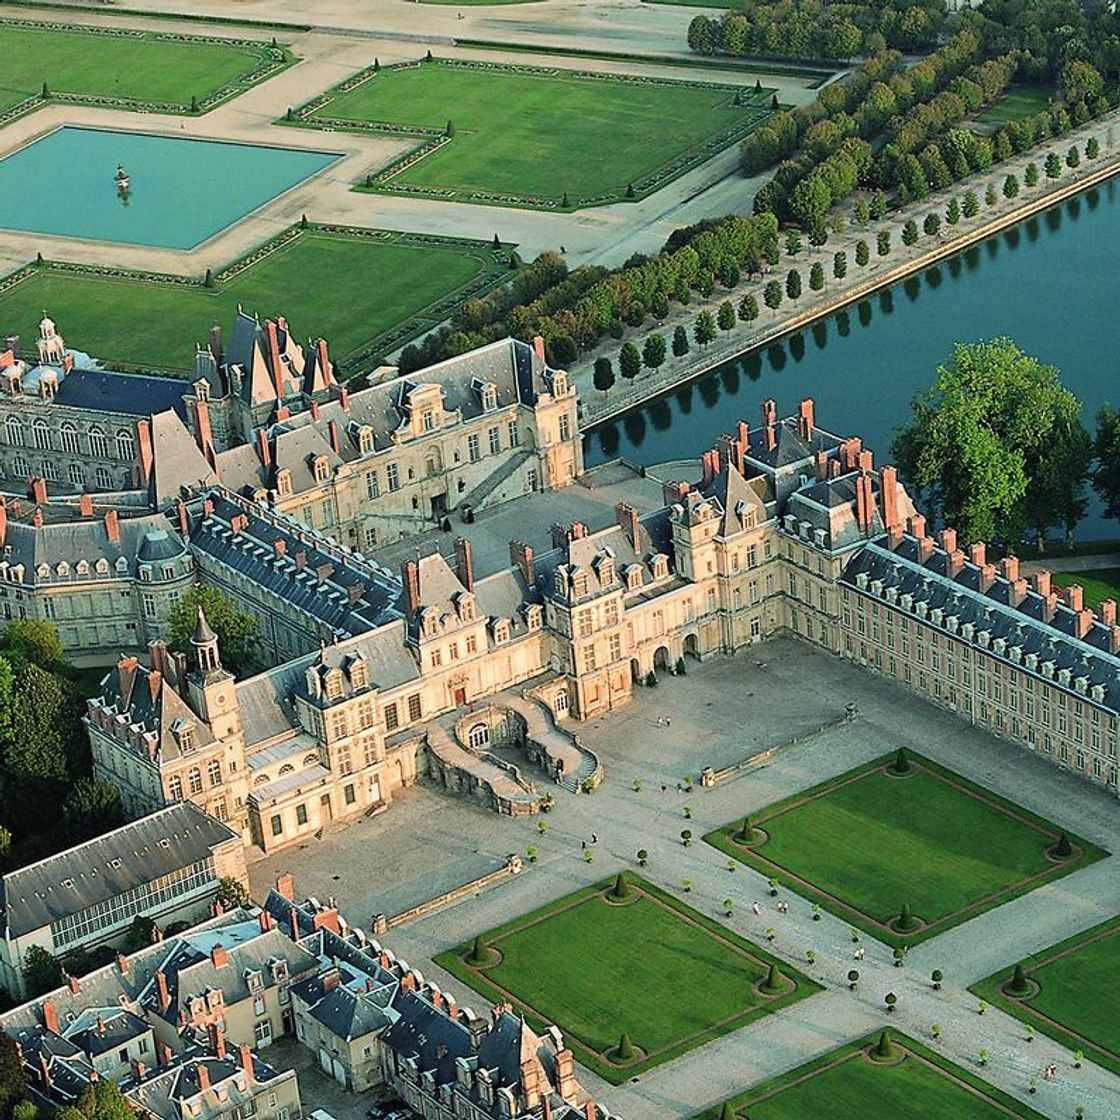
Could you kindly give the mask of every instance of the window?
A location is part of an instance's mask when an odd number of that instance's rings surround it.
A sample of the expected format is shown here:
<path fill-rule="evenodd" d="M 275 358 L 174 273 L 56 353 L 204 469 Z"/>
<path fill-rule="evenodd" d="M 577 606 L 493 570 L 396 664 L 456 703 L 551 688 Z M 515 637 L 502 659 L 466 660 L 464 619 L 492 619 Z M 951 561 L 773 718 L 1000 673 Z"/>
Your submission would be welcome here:
<path fill-rule="evenodd" d="M 208 781 L 211 788 L 218 786 L 222 779 L 220 762 L 216 759 L 208 763 Z"/>
<path fill-rule="evenodd" d="M 384 710 L 386 730 L 391 732 L 399 727 L 399 715 L 396 702 L 387 705 Z"/>
<path fill-rule="evenodd" d="M 566 414 L 560 416 L 559 421 L 559 440 L 566 443 L 571 437 L 571 430 L 570 417 Z"/>
<path fill-rule="evenodd" d="M 380 494 L 380 486 L 378 472 L 374 470 L 367 473 L 366 480 L 367 497 L 371 499 L 379 498 Z"/>
<path fill-rule="evenodd" d="M 425 410 L 421 416 L 422 429 L 426 432 L 433 431 L 435 426 L 435 418 L 434 413 L 430 410 Z"/>
<path fill-rule="evenodd" d="M 356 800 L 355 786 L 351 783 L 344 787 L 344 800 L 345 804 L 350 805 L 354 804 Z"/>
<path fill-rule="evenodd" d="M 468 743 L 471 748 L 477 750 L 483 749 L 489 745 L 490 741 L 490 730 L 488 726 L 482 722 L 471 727 L 468 733 Z"/>
<path fill-rule="evenodd" d="M 80 488 L 84 485 L 84 474 L 81 464 L 75 463 L 68 466 L 68 479 L 73 486 Z"/>
<path fill-rule="evenodd" d="M 499 428 L 496 426 L 488 429 L 489 451 L 491 455 L 499 454 L 501 449 L 500 434 Z"/>
<path fill-rule="evenodd" d="M 468 635 L 465 640 L 465 647 L 467 655 L 471 655 L 477 652 L 477 641 L 475 635 Z"/>
<path fill-rule="evenodd" d="M 47 450 L 51 449 L 50 431 L 46 421 L 41 418 L 36 418 L 32 423 L 32 431 L 34 446 L 41 450 Z"/>
<path fill-rule="evenodd" d="M 189 789 L 192 794 L 197 794 L 201 793 L 203 788 L 201 771 L 196 767 L 189 772 L 188 779 Z"/>
<path fill-rule="evenodd" d="M 98 466 L 95 472 L 95 484 L 98 489 L 103 490 L 108 490 L 112 488 L 112 478 L 108 468 L 102 466 Z"/>
<path fill-rule="evenodd" d="M 169 778 L 168 785 L 168 795 L 171 800 L 181 800 L 183 793 L 182 780 L 180 775 L 174 775 Z"/>
<path fill-rule="evenodd" d="M 621 642 L 619 634 L 612 634 L 609 639 L 610 651 L 610 659 L 613 661 L 619 660 L 621 656 Z"/>
<path fill-rule="evenodd" d="M 90 454 L 95 457 L 108 458 L 108 442 L 104 432 L 100 429 L 95 427 L 90 429 L 88 434 Z"/>
<path fill-rule="evenodd" d="M 388 465 L 386 470 L 388 491 L 393 492 L 398 491 L 400 487 L 399 476 L 399 469 L 396 463 Z"/>
<path fill-rule="evenodd" d="M 296 814 L 297 824 L 301 826 L 307 825 L 308 821 L 308 816 L 306 804 L 299 804 L 296 808 Z"/>
<path fill-rule="evenodd" d="M 479 462 L 480 456 L 480 446 L 478 434 L 471 434 L 468 438 L 468 458 L 471 463 Z"/>
<path fill-rule="evenodd" d="M 123 1063 L 127 1062 L 129 1059 L 129 1055 L 127 1047 L 120 1049 L 117 1055 L 118 1062 Z"/>
<path fill-rule="evenodd" d="M 410 722 L 415 722 L 421 720 L 422 712 L 421 698 L 420 694 L 414 694 L 408 698 L 408 709 Z"/>
<path fill-rule="evenodd" d="M 77 431 L 74 425 L 70 422 L 66 422 L 61 425 L 60 432 L 61 444 L 63 451 L 73 454 L 78 454 L 80 451 L 80 445 Z"/>
<path fill-rule="evenodd" d="M 266 1019 L 255 1024 L 254 1031 L 255 1039 L 258 1047 L 264 1047 L 270 1045 L 272 1038 L 271 1022 Z M 259 1000 L 254 1003 L 260 1005 L 260 1009 L 257 1013 L 264 1014 L 264 1000 Z"/>
<path fill-rule="evenodd" d="M 142 593 L 142 608 L 145 619 L 155 619 L 157 615 L 156 599 L 154 594 L 149 592 Z"/>
<path fill-rule="evenodd" d="M 135 441 L 132 433 L 125 429 L 121 429 L 117 434 L 116 439 L 116 446 L 117 458 L 127 462 L 133 461 L 135 454 Z"/>
<path fill-rule="evenodd" d="M 283 830 L 282 825 L 282 820 L 280 815 L 273 815 L 270 822 L 272 835 L 274 836 L 280 836 Z"/>
<path fill-rule="evenodd" d="M 594 645 L 587 648 L 584 652 L 585 671 L 590 672 L 594 671 L 597 667 L 596 653 Z"/>
<path fill-rule="evenodd" d="M 516 447 L 520 446 L 520 431 L 516 420 L 509 420 L 507 427 L 507 435 L 510 447 Z"/>
<path fill-rule="evenodd" d="M 377 545 L 378 540 L 376 526 L 368 525 L 363 528 L 363 536 L 365 551 L 373 550 Z"/>
<path fill-rule="evenodd" d="M 750 620 L 750 637 L 753 639 L 758 639 L 761 635 L 761 623 L 759 618 L 755 617 Z"/>
<path fill-rule="evenodd" d="M 9 415 L 5 420 L 5 431 L 7 443 L 12 446 L 23 446 L 24 442 L 23 434 L 24 432 L 23 425 L 17 416 L 13 415 Z"/>
<path fill-rule="evenodd" d="M 431 651 L 431 664 L 433 668 L 439 668 L 442 664 L 442 655 L 441 650 L 437 648 Z"/>

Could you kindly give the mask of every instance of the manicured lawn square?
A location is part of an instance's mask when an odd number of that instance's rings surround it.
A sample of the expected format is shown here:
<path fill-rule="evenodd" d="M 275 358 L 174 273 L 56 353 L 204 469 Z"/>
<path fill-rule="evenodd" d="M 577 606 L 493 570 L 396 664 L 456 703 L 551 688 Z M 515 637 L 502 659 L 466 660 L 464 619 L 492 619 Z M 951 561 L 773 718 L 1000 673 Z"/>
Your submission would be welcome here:
<path fill-rule="evenodd" d="M 478 969 L 470 965 L 471 942 L 436 961 L 494 1000 L 509 999 L 539 1024 L 556 1023 L 587 1064 L 610 1079 L 621 1080 L 817 989 L 815 985 L 783 964 L 781 992 L 767 996 L 755 986 L 767 978 L 772 957 L 641 880 L 631 877 L 632 897 L 623 905 L 608 900 L 609 883 L 585 890 L 483 936 L 485 945 L 501 958 Z M 624 1031 L 639 1051 L 636 1062 L 612 1061 L 611 1053 Z"/>

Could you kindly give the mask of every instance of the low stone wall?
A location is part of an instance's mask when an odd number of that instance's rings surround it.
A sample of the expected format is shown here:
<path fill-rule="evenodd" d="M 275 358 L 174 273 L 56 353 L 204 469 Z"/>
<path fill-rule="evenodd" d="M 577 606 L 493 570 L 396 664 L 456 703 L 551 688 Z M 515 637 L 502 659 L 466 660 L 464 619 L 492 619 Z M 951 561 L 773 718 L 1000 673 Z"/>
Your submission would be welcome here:
<path fill-rule="evenodd" d="M 497 884 L 514 875 L 520 874 L 523 869 L 523 863 L 520 856 L 513 855 L 509 857 L 503 867 L 466 883 L 459 887 L 390 917 L 380 914 L 373 916 L 372 928 L 373 934 L 380 934 L 389 929 L 442 910 Z"/>

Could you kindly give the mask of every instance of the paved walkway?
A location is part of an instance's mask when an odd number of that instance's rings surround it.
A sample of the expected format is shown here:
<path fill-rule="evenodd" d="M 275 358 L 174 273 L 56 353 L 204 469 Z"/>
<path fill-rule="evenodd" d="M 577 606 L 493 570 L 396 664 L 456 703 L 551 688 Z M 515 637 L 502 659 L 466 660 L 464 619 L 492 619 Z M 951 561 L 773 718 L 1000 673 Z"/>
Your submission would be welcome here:
<path fill-rule="evenodd" d="M 1075 1072 L 1068 1052 L 1040 1036 L 1028 1044 L 1022 1024 L 992 1008 L 982 1017 L 966 986 L 1036 950 L 1092 925 L 1120 909 L 1120 865 L 1113 856 L 915 947 L 902 970 L 893 967 L 889 949 L 864 934 L 860 989 L 848 992 L 845 977 L 852 964 L 848 924 L 826 914 L 814 923 L 808 902 L 789 895 L 790 914 L 778 916 L 762 877 L 742 866 L 729 873 L 724 856 L 698 841 L 684 848 L 679 833 L 686 826 L 696 835 L 904 744 L 1114 851 L 1120 839 L 1115 798 L 1020 748 L 997 741 L 865 672 L 790 640 L 777 640 L 691 670 L 686 678 L 665 678 L 656 690 L 641 689 L 631 707 L 581 728 L 581 737 L 602 759 L 609 778 L 595 795 L 559 798 L 542 837 L 533 822 L 494 822 L 510 849 L 539 846 L 540 861 L 515 880 L 448 910 L 393 931 L 392 947 L 413 962 L 425 961 L 469 936 L 633 864 L 639 846 L 651 852 L 643 875 L 721 921 L 725 897 L 736 902 L 730 928 L 759 942 L 775 928 L 774 952 L 824 983 L 825 992 L 700 1048 L 623 1086 L 611 1087 L 584 1072 L 584 1084 L 626 1120 L 680 1120 L 889 1021 L 1048 1116 L 1068 1118 L 1079 1103 L 1090 1117 L 1120 1116 L 1120 1080 L 1088 1062 Z M 757 752 L 842 714 L 849 699 L 859 707 L 857 719 L 780 752 L 771 763 L 711 790 L 677 794 L 676 781 L 706 765 Z M 927 979 L 935 966 L 946 972 L 944 991 L 934 993 Z M 882 1000 L 889 990 L 899 995 L 897 1012 L 888 1018 Z M 1055 1083 L 1043 1082 L 1041 1069 L 1053 1060 L 1061 1071 Z M 579 844 L 597 833 L 591 864 L 584 862 Z M 980 1048 L 991 1052 L 986 1069 L 977 1065 Z M 424 974 L 447 980 L 437 967 L 424 964 Z M 758 918 L 749 909 L 755 899 L 765 907 Z M 451 817 L 441 822 L 440 835 L 455 827 Z M 1039 1079 L 1037 1095 L 1027 1093 L 1031 1077 Z M 658 728 L 657 717 L 669 715 L 672 725 Z M 929 1033 L 933 1022 L 943 1029 L 937 1041 Z M 644 780 L 641 793 L 630 787 L 635 776 Z M 460 992 L 476 1008 L 485 1000 Z M 805 954 L 811 947 L 817 956 L 810 967 Z"/>

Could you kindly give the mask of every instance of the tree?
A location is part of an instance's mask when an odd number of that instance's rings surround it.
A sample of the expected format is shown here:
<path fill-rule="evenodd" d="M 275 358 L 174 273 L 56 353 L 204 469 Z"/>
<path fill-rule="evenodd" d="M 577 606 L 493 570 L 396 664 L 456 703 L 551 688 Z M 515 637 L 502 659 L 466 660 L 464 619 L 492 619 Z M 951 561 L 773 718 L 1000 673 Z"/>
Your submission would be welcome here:
<path fill-rule="evenodd" d="M 904 245 L 913 246 L 919 240 L 919 232 L 915 220 L 911 218 L 906 221 L 903 228 L 901 237 Z"/>
<path fill-rule="evenodd" d="M 39 996 L 62 985 L 62 969 L 59 961 L 50 953 L 39 945 L 32 945 L 24 957 L 23 973 L 28 996 L 33 997 Z"/>
<path fill-rule="evenodd" d="M 1012 978 L 1008 985 L 1008 990 L 1020 994 L 1028 990 L 1029 986 L 1022 963 L 1017 963 L 1014 968 Z"/>
<path fill-rule="evenodd" d="M 1062 163 L 1060 158 L 1057 153 L 1051 152 L 1046 157 L 1044 164 L 1044 170 L 1047 178 L 1056 179 L 1060 177 L 1062 170 Z"/>
<path fill-rule="evenodd" d="M 619 1041 L 616 1047 L 615 1055 L 619 1061 L 628 1061 L 633 1059 L 635 1053 L 633 1045 L 627 1032 L 624 1031 L 620 1036 Z"/>
<path fill-rule="evenodd" d="M 1100 145 L 1097 137 L 1090 137 L 1085 146 L 1085 155 L 1086 159 L 1091 160 L 1098 158 L 1100 153 Z"/>
<path fill-rule="evenodd" d="M 247 889 L 242 881 L 230 876 L 225 876 L 220 879 L 219 889 L 216 896 L 216 901 L 220 903 L 224 909 L 228 910 L 238 907 L 249 907 L 252 903 Z"/>
<path fill-rule="evenodd" d="M 154 920 L 146 915 L 138 914 L 134 918 L 130 925 L 123 944 L 123 949 L 126 954 L 134 953 L 153 944 L 158 939 L 159 933 L 158 928 Z"/>
<path fill-rule="evenodd" d="M 792 300 L 800 297 L 802 290 L 802 282 L 800 273 L 796 270 L 790 270 L 787 275 L 785 285 L 785 294 Z"/>
<path fill-rule="evenodd" d="M 889 255 L 891 248 L 891 234 L 889 230 L 882 230 L 877 235 L 876 251 L 878 256 L 883 257 Z"/>
<path fill-rule="evenodd" d="M 1093 486 L 1105 509 L 1105 516 L 1113 519 L 1120 518 L 1120 411 L 1106 402 L 1099 409 L 1096 416 L 1096 429 L 1093 447 L 1094 465 L 1091 476 Z"/>
<path fill-rule="evenodd" d="M 62 817 L 65 830 L 71 841 L 78 842 L 105 833 L 124 823 L 125 816 L 119 791 L 107 782 L 92 778 L 82 778 L 73 785 L 62 806 Z"/>
<path fill-rule="evenodd" d="M 816 291 L 822 290 L 825 284 L 825 276 L 823 266 L 820 262 L 814 262 L 810 270 L 809 285 L 811 290 Z"/>
<path fill-rule="evenodd" d="M 986 206 L 990 207 L 995 205 L 998 199 L 998 195 L 994 184 L 989 184 L 985 190 L 984 201 Z"/>
<path fill-rule="evenodd" d="M 1014 175 L 1008 174 L 1005 179 L 1002 188 L 1002 192 L 1005 198 L 1012 199 L 1018 195 L 1020 187 L 1017 177 Z"/>
<path fill-rule="evenodd" d="M 579 351 L 574 339 L 565 334 L 558 334 L 549 341 L 547 349 L 550 367 L 566 369 L 578 359 Z"/>
<path fill-rule="evenodd" d="M 20 1055 L 12 1038 L 5 1032 L 0 1032 L 0 1115 L 6 1115 L 9 1109 L 23 1094 L 26 1087 L 26 1077 Z"/>
<path fill-rule="evenodd" d="M 639 849 L 637 853 L 637 859 L 640 866 L 646 866 L 648 859 L 648 851 L 644 849 Z"/>
<path fill-rule="evenodd" d="M 742 820 L 738 829 L 735 835 L 738 840 L 745 843 L 750 841 L 753 835 L 753 828 L 750 823 L 749 816 L 745 816 Z"/>
<path fill-rule="evenodd" d="M 643 364 L 649 368 L 655 370 L 663 364 L 666 357 L 667 349 L 664 336 L 658 332 L 654 332 L 647 336 L 643 346 L 642 355 Z"/>
<path fill-rule="evenodd" d="M 772 962 L 769 967 L 768 973 L 766 979 L 761 986 L 763 991 L 769 994 L 777 992 L 784 987 L 784 978 L 776 963 Z"/>
<path fill-rule="evenodd" d="M 76 1101 L 76 1108 L 89 1120 L 136 1120 L 136 1114 L 115 1083 L 105 1078 L 100 1078 L 87 1084 Z"/>
<path fill-rule="evenodd" d="M 905 774 L 910 772 L 911 766 L 908 755 L 905 748 L 899 747 L 891 764 L 891 771 L 896 774 Z"/>
<path fill-rule="evenodd" d="M 719 1120 L 737 1120 L 736 1114 L 732 1105 L 731 1101 L 725 1101 L 720 1111 Z"/>
<path fill-rule="evenodd" d="M 893 1013 L 894 1010 L 897 1003 L 897 997 L 895 993 L 891 992 L 885 996 L 884 1001 L 888 1013 Z"/>
<path fill-rule="evenodd" d="M 694 337 L 698 345 L 704 347 L 711 343 L 716 337 L 716 324 L 711 312 L 703 309 L 697 316 L 694 327 Z"/>
<path fill-rule="evenodd" d="M 21 619 L 10 622 L 0 635 L 0 652 L 12 665 L 17 672 L 28 663 L 36 665 L 49 672 L 54 672 L 68 665 L 61 639 L 54 625 L 48 621 L 31 619 Z"/>
<path fill-rule="evenodd" d="M 208 586 L 194 585 L 186 590 L 170 612 L 169 621 L 170 646 L 172 650 L 186 654 L 192 654 L 191 640 L 197 627 L 199 607 L 203 609 L 210 627 L 217 636 L 222 662 L 228 670 L 239 676 L 253 666 L 258 624 L 256 617 L 240 609 L 234 601 L 216 589 Z"/>
<path fill-rule="evenodd" d="M 481 965 L 489 963 L 492 959 L 493 955 L 492 951 L 486 944 L 483 936 L 480 934 L 475 937 L 470 954 L 467 962 L 474 965 Z"/>
<path fill-rule="evenodd" d="M 931 982 L 934 990 L 941 990 L 941 987 L 943 979 L 943 972 L 939 969 L 934 969 L 931 974 Z"/>
<path fill-rule="evenodd" d="M 847 270 L 847 255 L 844 251 L 839 251 L 834 254 L 833 261 L 833 274 L 836 279 L 842 279 L 846 276 Z"/>
<path fill-rule="evenodd" d="M 1076 145 L 1070 147 L 1067 153 L 1065 163 L 1071 169 L 1077 168 L 1080 163 L 1080 154 Z"/>
<path fill-rule="evenodd" d="M 446 124 L 445 129 L 445 135 L 448 137 L 454 137 L 456 130 L 453 121 L 449 119 Z"/>
<path fill-rule="evenodd" d="M 785 241 L 785 250 L 788 256 L 794 256 L 802 250 L 802 243 L 800 233 L 797 229 L 792 229 L 787 230 Z"/>
<path fill-rule="evenodd" d="M 613 364 L 610 358 L 605 356 L 597 357 L 594 364 L 593 381 L 594 387 L 601 392 L 607 392 L 614 386 L 615 378 Z"/>
<path fill-rule="evenodd" d="M 633 380 L 640 372 L 642 363 L 641 354 L 633 341 L 627 341 L 620 350 L 619 359 L 619 367 L 622 377 L 628 380 Z"/>
<path fill-rule="evenodd" d="M 975 191 L 970 190 L 965 193 L 962 204 L 962 213 L 965 218 L 974 218 L 979 212 L 979 201 Z"/>
<path fill-rule="evenodd" d="M 912 915 L 909 903 L 903 903 L 899 917 L 896 923 L 897 929 L 902 932 L 909 932 L 916 928 L 917 922 Z M 897 959 L 902 960 L 901 956 Z"/>
<path fill-rule="evenodd" d="M 863 240 L 859 240 L 856 245 L 855 252 L 855 258 L 857 266 L 864 267 L 869 263 L 870 257 L 870 250 L 867 242 Z"/>
<path fill-rule="evenodd" d="M 942 523 L 956 526 L 961 544 L 997 538 L 1015 543 L 1026 525 L 1041 521 L 1055 521 L 1062 511 L 1058 510 L 1054 494 L 1063 493 L 1067 499 L 1082 494 L 1087 473 L 1064 480 L 1053 478 L 1055 471 L 1068 469 L 1067 456 L 1053 452 L 1051 445 L 1083 444 L 1075 432 L 1081 405 L 1061 384 L 1056 370 L 1021 352 L 1009 338 L 957 346 L 948 364 L 939 368 L 934 386 L 913 400 L 913 422 L 900 431 L 892 447 L 903 474 L 927 496 L 925 504 Z"/>
<path fill-rule="evenodd" d="M 1040 178 L 1040 173 L 1037 164 L 1033 163 L 1028 164 L 1024 171 L 1024 184 L 1028 187 L 1036 187 Z"/>
<path fill-rule="evenodd" d="M 682 325 L 678 325 L 674 330 L 671 347 L 674 357 L 682 357 L 689 353 L 690 345 L 686 328 Z"/>
<path fill-rule="evenodd" d="M 832 203 L 832 195 L 824 176 L 818 173 L 810 175 L 800 180 L 794 188 L 789 197 L 789 211 L 803 227 L 811 230 L 818 226 L 823 226 L 824 220 Z"/>
<path fill-rule="evenodd" d="M 936 236 L 940 229 L 940 215 L 935 212 L 928 213 L 923 222 L 923 230 L 927 236 Z"/>
<path fill-rule="evenodd" d="M 887 202 L 885 193 L 881 190 L 877 190 L 872 197 L 869 207 L 870 218 L 877 221 L 881 220 L 885 217 L 887 208 Z"/>
<path fill-rule="evenodd" d="M 775 280 L 771 280 L 765 285 L 763 299 L 766 307 L 772 310 L 776 310 L 780 307 L 783 296 L 782 287 L 779 281 Z"/>
<path fill-rule="evenodd" d="M 860 225 L 866 225 L 870 218 L 870 208 L 867 200 L 864 196 L 860 196 L 856 201 L 853 208 L 853 217 L 855 222 Z"/>
<path fill-rule="evenodd" d="M 611 897 L 617 900 L 623 900 L 629 897 L 632 889 L 624 873 L 619 872 L 617 876 L 611 892 Z"/>
<path fill-rule="evenodd" d="M 758 317 L 760 312 L 757 301 L 754 295 L 750 294 L 745 294 L 741 299 L 738 306 L 737 314 L 739 319 L 748 323 L 755 321 Z"/>
<path fill-rule="evenodd" d="M 946 223 L 950 226 L 954 226 L 959 223 L 961 216 L 961 207 L 958 199 L 954 196 L 947 205 L 945 215 Z"/>
<path fill-rule="evenodd" d="M 1058 858 L 1067 858 L 1071 856 L 1073 852 L 1072 846 L 1069 840 L 1067 833 L 1063 831 L 1060 835 L 1058 841 L 1051 850 L 1051 854 Z"/>
<path fill-rule="evenodd" d="M 734 305 L 729 300 L 725 300 L 720 305 L 717 312 L 717 325 L 720 330 L 725 331 L 729 331 L 735 327 L 737 319 Z"/>
<path fill-rule="evenodd" d="M 895 1056 L 895 1050 L 888 1031 L 884 1030 L 881 1033 L 874 1049 L 874 1055 L 879 1058 L 884 1059 L 889 1059 Z"/>
<path fill-rule="evenodd" d="M 10 1120 L 38 1120 L 39 1111 L 37 1106 L 31 1099 L 22 1099 L 17 1101 L 12 1108 L 10 1114 Z"/>
<path fill-rule="evenodd" d="M 688 829 L 685 829 L 681 831 L 680 835 L 684 846 L 690 846 L 692 839 L 692 831 Z"/>

